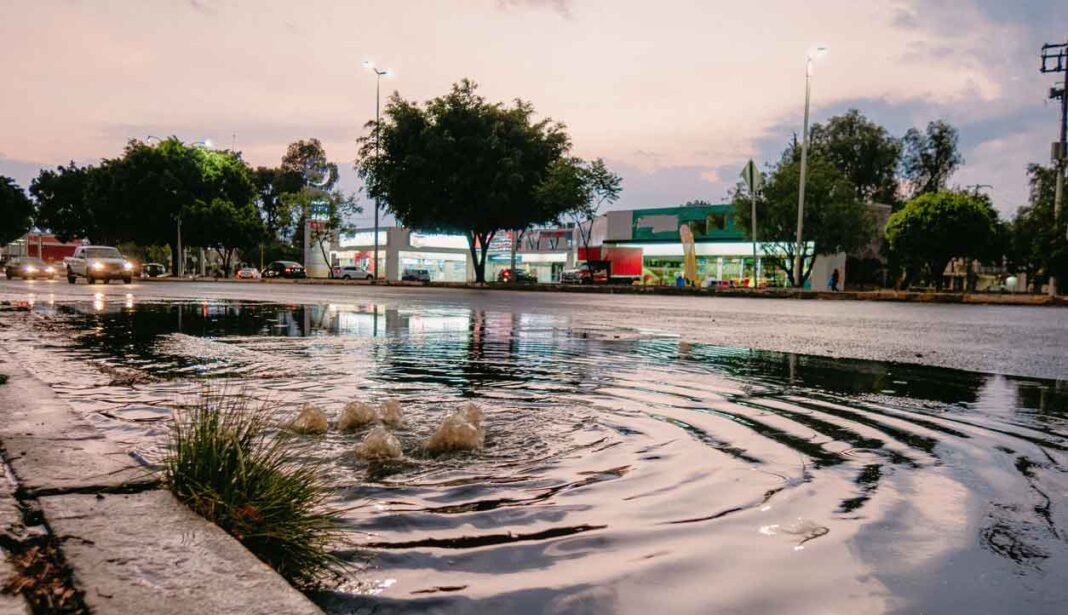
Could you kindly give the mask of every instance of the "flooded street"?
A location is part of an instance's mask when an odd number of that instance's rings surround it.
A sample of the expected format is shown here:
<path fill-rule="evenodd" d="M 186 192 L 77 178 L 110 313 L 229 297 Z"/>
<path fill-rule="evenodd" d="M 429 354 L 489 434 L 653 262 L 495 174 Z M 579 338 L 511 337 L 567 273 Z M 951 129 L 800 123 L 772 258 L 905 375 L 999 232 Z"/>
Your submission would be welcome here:
<path fill-rule="evenodd" d="M 207 387 L 251 395 L 273 405 L 281 422 L 294 416 L 301 403 L 320 404 L 334 421 L 346 402 L 400 400 L 406 424 L 395 432 L 404 450 L 403 461 L 368 463 L 351 455 L 364 432 L 307 437 L 309 458 L 323 462 L 344 512 L 354 576 L 342 587 L 314 598 L 331 613 L 1063 613 L 1068 598 L 1068 389 L 1064 340 L 1068 327 L 1064 310 L 790 302 L 797 313 L 776 312 L 781 301 L 728 299 L 725 312 L 704 315 L 706 322 L 732 322 L 722 331 L 691 331 L 688 299 L 608 297 L 544 298 L 541 293 L 478 294 L 288 286 L 262 301 L 252 300 L 262 285 L 143 285 L 88 289 L 63 286 L 0 286 L 0 345 L 111 438 L 149 465 L 158 458 L 172 408 Z M 431 455 L 423 446 L 444 416 L 470 400 L 485 410 L 485 447 L 477 453 Z M 759 345 L 728 337 L 778 329 Z M 820 347 L 831 331 L 834 349 Z M 747 319 L 763 319 L 743 334 Z"/>

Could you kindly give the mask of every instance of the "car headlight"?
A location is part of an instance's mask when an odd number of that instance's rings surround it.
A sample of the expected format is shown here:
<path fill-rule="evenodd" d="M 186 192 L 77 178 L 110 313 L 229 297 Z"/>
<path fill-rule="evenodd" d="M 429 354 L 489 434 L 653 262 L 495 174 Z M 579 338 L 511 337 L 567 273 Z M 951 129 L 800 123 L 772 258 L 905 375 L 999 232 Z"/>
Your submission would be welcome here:
<path fill-rule="evenodd" d="M 103 263 L 99 262 L 94 262 L 89 266 L 94 270 L 103 270 L 105 267 Z"/>
<path fill-rule="evenodd" d="M 32 273 L 36 271 L 36 267 L 32 265 L 26 265 L 23 270 L 29 273 Z"/>
<path fill-rule="evenodd" d="M 123 265 L 123 269 L 128 271 L 133 269 L 133 265 L 129 262 L 125 262 Z"/>
<path fill-rule="evenodd" d="M 49 266 L 45 268 L 45 272 L 51 274 L 51 273 L 55 273 L 55 268 L 51 266 Z"/>

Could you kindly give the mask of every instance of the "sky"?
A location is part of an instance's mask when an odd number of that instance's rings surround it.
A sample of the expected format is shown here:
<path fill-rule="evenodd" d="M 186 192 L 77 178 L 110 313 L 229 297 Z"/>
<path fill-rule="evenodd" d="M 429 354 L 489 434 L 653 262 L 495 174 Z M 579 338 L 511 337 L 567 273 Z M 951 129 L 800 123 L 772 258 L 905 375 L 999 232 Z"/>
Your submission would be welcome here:
<path fill-rule="evenodd" d="M 1040 45 L 1068 39 L 1068 2 L 1053 0 L 729 0 L 165 0 L 0 0 L 0 72 L 5 82 L 0 102 L 0 171 L 26 187 L 41 168 L 69 162 L 90 163 L 120 154 L 127 139 L 170 135 L 239 150 L 252 165 L 277 165 L 289 141 L 316 136 L 342 170 L 342 189 L 359 190 L 352 164 L 357 145 L 375 111 L 375 77 L 361 66 L 366 58 L 396 73 L 382 81 L 383 97 L 393 92 L 418 102 L 442 94 L 457 80 L 471 77 L 489 100 L 527 99 L 540 114 L 567 124 L 576 156 L 602 159 L 623 177 L 623 195 L 614 208 L 671 206 L 691 200 L 723 201 L 748 158 L 762 165 L 775 160 L 792 134 L 802 132 L 806 52 L 820 45 L 830 52 L 813 66 L 812 121 L 856 108 L 897 135 L 942 118 L 958 127 L 965 164 L 950 182 L 959 186 L 986 184 L 997 208 L 1008 215 L 1027 200 L 1026 165 L 1049 160 L 1050 143 L 1057 138 L 1058 107 L 1046 98 L 1056 77 L 1039 73 Z"/>

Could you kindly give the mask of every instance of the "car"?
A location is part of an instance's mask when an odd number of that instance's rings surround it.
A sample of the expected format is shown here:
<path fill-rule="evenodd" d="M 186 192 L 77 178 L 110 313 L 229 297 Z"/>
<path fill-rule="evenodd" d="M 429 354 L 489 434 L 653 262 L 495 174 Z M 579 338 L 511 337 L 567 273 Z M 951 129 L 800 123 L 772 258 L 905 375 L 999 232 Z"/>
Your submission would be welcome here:
<path fill-rule="evenodd" d="M 261 274 L 263 278 L 287 278 L 292 279 L 307 278 L 305 267 L 299 263 L 292 261 L 275 261 L 268 264 Z"/>
<path fill-rule="evenodd" d="M 135 270 L 134 265 L 125 258 L 117 248 L 108 246 L 83 245 L 76 248 L 73 255 L 64 259 L 67 280 L 71 284 L 75 284 L 78 277 L 84 277 L 89 284 L 93 284 L 98 280 L 106 283 L 114 279 L 120 279 L 126 284 L 131 284 Z"/>
<path fill-rule="evenodd" d="M 166 275 L 167 270 L 165 265 L 158 263 L 148 263 L 143 266 L 141 272 L 142 277 L 154 278 Z"/>
<path fill-rule="evenodd" d="M 261 279 L 261 274 L 259 270 L 253 267 L 243 267 L 238 269 L 235 274 L 235 278 L 240 279 Z"/>
<path fill-rule="evenodd" d="M 431 280 L 429 271 L 425 269 L 409 269 L 404 271 L 401 280 L 405 281 L 429 283 Z"/>
<path fill-rule="evenodd" d="M 373 279 L 373 274 L 363 268 L 354 266 L 347 265 L 345 266 L 338 266 L 333 268 L 333 277 L 345 280 L 365 280 L 369 281 Z"/>
<path fill-rule="evenodd" d="M 5 274 L 8 279 L 12 279 L 19 278 L 27 280 L 44 278 L 51 279 L 55 279 L 56 275 L 56 269 L 53 265 L 46 263 L 38 258 L 28 257 L 20 257 L 9 260 L 5 266 Z"/>
<path fill-rule="evenodd" d="M 524 270 L 520 269 L 513 270 L 508 268 L 502 270 L 498 273 L 497 280 L 499 282 L 509 282 L 513 281 L 513 275 L 515 281 L 519 283 L 536 283 L 538 279 L 534 275 Z"/>
<path fill-rule="evenodd" d="M 592 282 L 599 283 L 603 283 L 607 282 L 607 271 L 596 269 L 591 273 L 590 269 L 586 267 L 565 270 L 561 272 L 560 282 L 564 284 L 588 284 Z"/>

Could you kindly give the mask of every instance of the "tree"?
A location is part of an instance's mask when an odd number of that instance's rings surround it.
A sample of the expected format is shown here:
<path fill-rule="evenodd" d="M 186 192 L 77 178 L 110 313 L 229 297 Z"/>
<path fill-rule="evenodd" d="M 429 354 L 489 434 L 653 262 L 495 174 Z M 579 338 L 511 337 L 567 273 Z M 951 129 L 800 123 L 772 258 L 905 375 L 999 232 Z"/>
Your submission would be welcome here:
<path fill-rule="evenodd" d="M 291 143 L 282 159 L 281 171 L 292 177 L 299 177 L 300 182 L 296 190 L 289 190 L 290 197 L 283 202 L 292 202 L 294 196 L 307 187 L 313 188 L 327 192 L 332 191 L 339 177 L 337 165 L 328 161 L 324 148 L 318 139 L 312 138 Z M 289 213 L 294 216 L 292 242 L 298 252 L 303 252 L 305 239 L 303 230 L 307 221 L 305 209 L 296 208 Z"/>
<path fill-rule="evenodd" d="M 299 192 L 303 186 L 303 176 L 299 173 L 282 169 L 260 166 L 252 172 L 252 181 L 255 186 L 258 203 L 264 223 L 266 237 L 270 239 L 289 239 L 294 231 L 294 213 L 283 201 L 283 195 Z"/>
<path fill-rule="evenodd" d="M 874 220 L 864 203 L 857 199 L 855 187 L 834 165 L 818 156 L 812 156 L 808 160 L 801 253 L 803 266 L 801 286 L 808 280 L 816 256 L 855 251 L 869 242 L 874 230 Z M 764 262 L 782 269 L 790 281 L 796 280 L 795 269 L 797 248 L 796 237 L 799 177 L 799 162 L 794 154 L 795 144 L 790 144 L 778 164 L 770 169 L 764 187 L 757 197 L 758 221 L 758 235 L 769 257 Z M 733 197 L 736 222 L 752 236 L 750 196 L 744 185 L 739 185 Z"/>
<path fill-rule="evenodd" d="M 300 140 L 290 144 L 282 160 L 280 171 L 302 179 L 302 184 L 297 188 L 312 186 L 327 191 L 332 190 L 339 177 L 337 165 L 328 161 L 323 147 L 319 139 L 313 138 L 305 140 Z"/>
<path fill-rule="evenodd" d="M 950 177 L 965 162 L 958 150 L 958 131 L 945 121 L 939 120 L 928 123 L 925 133 L 913 128 L 908 130 L 903 139 L 903 152 L 901 161 L 902 175 L 909 188 L 911 196 L 934 193 L 944 190 Z"/>
<path fill-rule="evenodd" d="M 905 269 L 906 283 L 918 274 L 925 274 L 938 289 L 942 288 L 945 268 L 953 258 L 982 258 L 988 255 L 997 236 L 997 215 L 986 199 L 970 193 L 944 191 L 935 193 L 922 194 L 908 201 L 902 209 L 891 216 L 886 226 L 885 234 L 891 250 Z"/>
<path fill-rule="evenodd" d="M 608 170 L 601 158 L 589 162 L 576 158 L 559 160 L 541 190 L 548 192 L 553 191 L 561 194 L 560 201 L 570 200 L 574 205 L 567 208 L 565 216 L 573 222 L 578 233 L 580 242 L 587 255 L 586 264 L 590 269 L 589 254 L 593 223 L 599 215 L 600 209 L 604 203 L 612 203 L 618 200 L 621 191 L 622 177 Z"/>
<path fill-rule="evenodd" d="M 38 226 L 51 230 L 61 241 L 68 241 L 74 238 L 94 237 L 96 229 L 95 212 L 87 206 L 86 197 L 88 190 L 90 167 L 77 167 L 72 161 L 67 167 L 59 166 L 54 170 L 43 170 L 31 181 L 30 192 L 37 203 Z"/>
<path fill-rule="evenodd" d="M 420 106 L 394 94 L 388 101 L 380 126 L 370 122 L 371 134 L 361 139 L 357 170 L 366 183 L 367 195 L 378 199 L 403 224 L 411 229 L 464 233 L 475 264 L 476 281 L 484 283 L 486 258 L 490 242 L 499 229 L 523 229 L 555 220 L 562 212 L 552 212 L 537 191 L 556 162 L 568 152 L 570 144 L 563 126 L 548 119 L 535 121 L 533 106 L 517 99 L 511 106 L 488 102 L 476 93 L 477 86 L 468 79 L 454 85 L 451 91 Z M 380 151 L 376 151 L 376 133 L 380 139 Z"/>
<path fill-rule="evenodd" d="M 897 201 L 897 187 L 896 174 L 902 147 L 901 142 L 890 135 L 885 128 L 871 121 L 856 109 L 851 109 L 844 114 L 830 118 L 825 124 L 814 124 L 811 133 L 811 146 L 813 154 L 831 163 L 853 184 L 857 201 L 892 204 Z"/>
<path fill-rule="evenodd" d="M 1030 180 L 1029 204 L 1018 209 L 1010 225 L 1008 254 L 1010 266 L 1027 274 L 1027 278 L 1037 292 L 1042 281 L 1052 274 L 1060 279 L 1068 279 L 1068 247 L 1064 240 L 1066 224 L 1068 224 L 1068 211 L 1062 210 L 1060 219 L 1054 223 L 1054 198 L 1056 171 L 1053 167 L 1031 164 L 1028 169 Z"/>
<path fill-rule="evenodd" d="M 33 203 L 12 178 L 0 176 L 0 227 L 0 245 L 6 244 L 16 239 L 24 234 L 31 228 L 34 211 Z"/>

